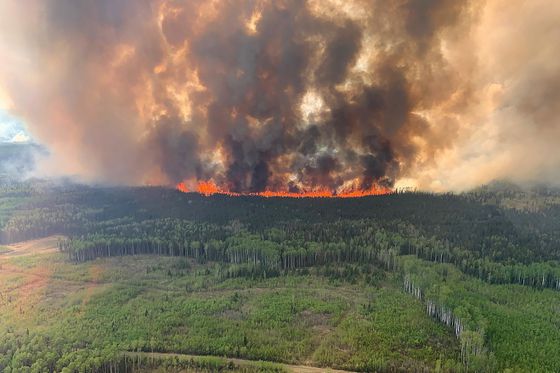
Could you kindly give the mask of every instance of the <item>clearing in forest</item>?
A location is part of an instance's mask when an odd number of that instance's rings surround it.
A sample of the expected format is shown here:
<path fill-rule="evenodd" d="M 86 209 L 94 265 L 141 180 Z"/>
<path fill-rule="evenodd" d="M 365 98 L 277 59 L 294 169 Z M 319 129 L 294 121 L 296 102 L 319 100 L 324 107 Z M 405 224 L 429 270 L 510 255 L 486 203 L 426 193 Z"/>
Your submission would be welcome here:
<path fill-rule="evenodd" d="M 0 289 L 5 304 L 10 304 L 18 314 L 23 315 L 33 308 L 40 300 L 50 280 L 52 274 L 52 270 L 45 262 L 31 268 L 23 268 L 13 261 L 23 257 L 48 254 L 58 251 L 57 242 L 63 236 L 52 236 L 46 238 L 21 242 L 5 246 L 3 252 L 0 253 L 0 278 L 6 286 Z M 10 284 L 10 280 L 15 280 Z"/>
<path fill-rule="evenodd" d="M 20 242 L 9 245 L 3 246 L 6 249 L 2 252 L 0 252 L 0 258 L 4 257 L 17 256 L 27 256 L 37 254 L 43 254 L 52 253 L 58 251 L 58 241 L 65 237 L 56 235 L 48 237 L 39 239 Z"/>

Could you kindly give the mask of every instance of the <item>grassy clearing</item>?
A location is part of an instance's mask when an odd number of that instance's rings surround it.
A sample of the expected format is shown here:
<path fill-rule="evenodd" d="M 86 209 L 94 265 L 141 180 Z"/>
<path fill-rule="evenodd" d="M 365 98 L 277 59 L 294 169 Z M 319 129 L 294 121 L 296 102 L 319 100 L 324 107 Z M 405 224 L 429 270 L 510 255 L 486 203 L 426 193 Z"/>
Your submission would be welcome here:
<path fill-rule="evenodd" d="M 9 247 L 1 245 L 0 246 L 0 254 L 3 254 L 8 253 L 12 251 Z"/>
<path fill-rule="evenodd" d="M 50 267 L 48 279 L 35 294 L 32 307 L 25 315 L 19 315 L 16 303 L 0 305 L 0 312 L 11 316 L 0 320 L 0 334 L 15 339 L 47 337 L 61 346 L 58 360 L 66 363 L 85 358 L 76 351 L 138 351 L 151 351 L 221 356 L 244 359 L 362 370 L 378 367 L 401 367 L 404 360 L 409 366 L 432 368 L 441 355 L 447 361 L 458 357 L 458 345 L 450 333 L 425 314 L 421 303 L 400 291 L 398 281 L 389 278 L 379 287 L 362 284 L 351 284 L 311 274 L 286 276 L 266 279 L 241 278 L 221 280 L 215 274 L 215 263 L 201 264 L 177 258 L 148 256 L 107 258 L 81 264 L 69 264 L 56 254 L 33 257 L 12 257 L 7 262 L 27 272 L 24 278 L 40 268 Z M 17 278 L 16 274 L 2 274 L 9 281 L 0 283 L 0 291 L 17 295 L 17 289 L 8 290 L 7 284 Z M 45 344 L 45 350 L 33 351 L 36 357 L 49 352 Z"/>

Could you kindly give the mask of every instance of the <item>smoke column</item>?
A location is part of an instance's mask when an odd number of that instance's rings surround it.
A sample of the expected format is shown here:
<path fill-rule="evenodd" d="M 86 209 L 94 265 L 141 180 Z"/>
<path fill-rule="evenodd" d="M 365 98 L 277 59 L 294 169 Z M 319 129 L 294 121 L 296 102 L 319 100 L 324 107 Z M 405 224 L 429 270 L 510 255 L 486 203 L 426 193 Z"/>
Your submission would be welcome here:
<path fill-rule="evenodd" d="M 461 190 L 495 178 L 558 182 L 560 130 L 560 34 L 560 3 L 552 0 L 513 1 L 400 0 L 221 1 L 74 0 L 3 0 L 0 6 L 0 105 L 24 122 L 31 134 L 54 154 L 42 168 L 43 172 L 75 174 L 92 181 L 126 184 L 175 184 L 182 182 L 190 189 L 200 181 L 218 185 L 221 189 L 241 193 L 280 191 L 295 193 L 327 190 L 333 194 L 409 185 L 431 190 Z"/>

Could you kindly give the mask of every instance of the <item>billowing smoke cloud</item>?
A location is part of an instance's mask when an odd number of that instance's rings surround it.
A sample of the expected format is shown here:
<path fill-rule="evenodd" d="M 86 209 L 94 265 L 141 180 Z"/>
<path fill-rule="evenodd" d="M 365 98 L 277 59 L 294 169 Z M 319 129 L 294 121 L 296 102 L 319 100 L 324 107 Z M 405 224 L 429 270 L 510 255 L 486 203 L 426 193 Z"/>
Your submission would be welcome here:
<path fill-rule="evenodd" d="M 428 189 L 461 189 L 497 177 L 555 179 L 560 162 L 560 154 L 540 154 L 537 149 L 553 149 L 559 142 L 560 52 L 558 48 L 560 6 L 554 0 L 510 1 L 405 0 L 392 2 L 376 0 L 243 1 L 38 0 L 26 2 L 6 0 L 0 6 L 0 92 L 9 110 L 26 122 L 31 133 L 52 150 L 56 164 L 51 169 L 108 182 L 174 184 L 180 181 L 210 180 L 234 192 L 330 190 L 336 192 L 409 183 Z"/>

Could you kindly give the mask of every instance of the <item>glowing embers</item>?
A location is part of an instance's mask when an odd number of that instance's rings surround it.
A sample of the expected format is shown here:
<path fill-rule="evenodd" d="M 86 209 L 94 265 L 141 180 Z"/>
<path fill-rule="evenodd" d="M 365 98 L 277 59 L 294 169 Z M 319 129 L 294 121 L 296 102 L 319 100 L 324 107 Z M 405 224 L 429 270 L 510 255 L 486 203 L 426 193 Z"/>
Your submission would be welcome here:
<path fill-rule="evenodd" d="M 261 192 L 249 193 L 242 193 L 232 192 L 215 184 L 212 180 L 206 181 L 199 181 L 196 186 L 192 191 L 200 194 L 206 196 L 217 194 L 233 196 L 240 196 L 245 195 L 267 197 L 300 198 L 356 198 L 375 195 L 383 195 L 393 193 L 392 189 L 386 187 L 375 185 L 370 189 L 366 190 L 345 190 L 338 192 L 334 192 L 327 189 L 320 189 L 309 191 L 301 191 L 297 192 L 266 190 Z M 177 184 L 176 189 L 185 193 L 190 192 L 185 181 Z"/>

